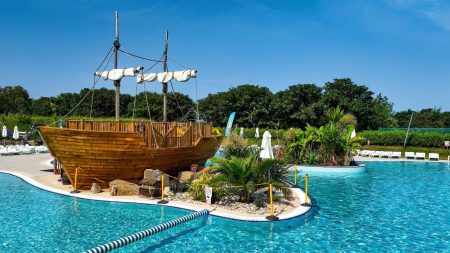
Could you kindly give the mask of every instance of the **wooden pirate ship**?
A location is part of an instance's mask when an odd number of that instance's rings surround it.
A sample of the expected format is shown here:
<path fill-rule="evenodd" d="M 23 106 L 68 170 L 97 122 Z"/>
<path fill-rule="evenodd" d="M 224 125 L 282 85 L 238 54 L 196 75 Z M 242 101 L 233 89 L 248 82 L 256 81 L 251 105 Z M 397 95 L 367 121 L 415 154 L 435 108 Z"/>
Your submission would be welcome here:
<path fill-rule="evenodd" d="M 99 184 L 103 188 L 107 188 L 110 181 L 120 179 L 136 183 L 142 178 L 145 169 L 158 169 L 169 174 L 176 175 L 180 170 L 188 169 L 191 164 L 204 164 L 206 160 L 214 155 L 221 143 L 221 136 L 212 135 L 212 124 L 197 120 L 193 122 L 167 122 L 167 83 L 172 80 L 185 81 L 196 77 L 196 70 L 188 70 L 169 72 L 167 66 L 168 35 L 166 32 L 166 44 L 162 60 L 164 64 L 163 73 L 142 73 L 142 67 L 118 69 L 118 52 L 120 48 L 118 28 L 118 16 L 116 12 L 116 38 L 113 45 L 114 63 L 114 69 L 95 73 L 100 78 L 113 81 L 116 89 L 115 98 L 115 121 L 93 120 L 76 120 L 66 119 L 63 127 L 40 126 L 38 129 L 51 154 L 62 165 L 63 171 L 74 186 L 76 174 L 78 189 L 89 189 L 94 182 Z M 158 81 L 162 83 L 163 97 L 163 122 L 145 121 L 138 121 L 120 120 L 119 103 L 121 79 L 128 76 L 137 78 L 138 83 L 145 82 Z"/>

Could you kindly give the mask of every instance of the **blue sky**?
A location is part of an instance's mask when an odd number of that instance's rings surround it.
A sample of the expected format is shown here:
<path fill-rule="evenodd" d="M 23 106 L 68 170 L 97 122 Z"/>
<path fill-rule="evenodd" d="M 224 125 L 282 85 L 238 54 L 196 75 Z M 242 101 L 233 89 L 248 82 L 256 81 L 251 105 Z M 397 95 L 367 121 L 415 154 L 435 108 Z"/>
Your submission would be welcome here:
<path fill-rule="evenodd" d="M 63 92 L 73 92 L 92 85 L 92 74 L 114 41 L 114 10 L 120 11 L 120 38 L 123 49 L 146 57 L 157 58 L 161 55 L 164 44 L 164 33 L 167 28 L 170 32 L 169 56 L 179 62 L 198 69 L 199 98 L 241 84 L 249 83 L 269 87 L 274 93 L 296 83 L 314 83 L 321 86 L 334 78 L 349 77 L 359 84 L 367 85 L 373 91 L 387 96 L 394 105 L 394 110 L 415 109 L 434 107 L 450 111 L 450 1 L 430 0 L 357 0 L 229 1 L 92 1 L 84 0 L 56 1 L 1 1 L 0 16 L 0 86 L 19 84 L 26 88 L 32 97 L 53 96 Z M 175 90 L 186 93 L 195 99 L 195 81 L 185 83 L 174 83 Z M 139 64 L 149 67 L 149 63 L 135 60 L 120 54 L 119 65 L 123 67 Z M 135 85 L 133 78 L 122 83 L 122 91 L 134 95 Z M 100 81 L 98 87 L 114 88 L 110 82 Z M 152 91 L 160 92 L 160 85 L 155 83 L 150 86 Z M 174 64 L 169 62 L 171 70 L 181 69 Z"/>

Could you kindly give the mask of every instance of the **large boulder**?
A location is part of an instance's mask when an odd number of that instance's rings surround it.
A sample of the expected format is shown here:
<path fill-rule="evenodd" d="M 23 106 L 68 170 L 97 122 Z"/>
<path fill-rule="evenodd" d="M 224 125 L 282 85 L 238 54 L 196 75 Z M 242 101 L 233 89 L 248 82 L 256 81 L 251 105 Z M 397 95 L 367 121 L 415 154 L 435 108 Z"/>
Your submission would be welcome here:
<path fill-rule="evenodd" d="M 139 193 L 139 188 L 137 184 L 127 182 L 127 181 L 117 179 L 109 183 L 110 193 L 111 196 L 121 196 L 138 195 Z"/>
<path fill-rule="evenodd" d="M 139 195 L 142 197 L 148 197 L 153 198 L 162 196 L 161 195 L 161 185 L 155 186 L 149 186 L 143 185 L 139 187 Z"/>
<path fill-rule="evenodd" d="M 153 170 L 154 169 L 146 169 L 144 172 L 144 178 L 138 183 L 141 185 L 150 186 L 154 186 L 159 185 L 157 187 L 161 188 L 161 175 L 163 175 L 164 179 L 164 192 L 167 193 L 170 191 L 170 183 L 169 176 L 168 176 L 161 171 L 157 169 Z"/>
<path fill-rule="evenodd" d="M 192 181 L 192 177 L 194 173 L 190 171 L 180 171 L 178 175 L 179 183 L 185 184 L 186 183 L 190 183 Z"/>
<path fill-rule="evenodd" d="M 102 188 L 96 183 L 93 183 L 90 191 L 94 194 L 102 192 Z"/>
<path fill-rule="evenodd" d="M 159 178 L 160 174 L 162 174 L 162 172 L 160 170 L 156 169 L 155 170 L 151 169 L 147 169 L 144 171 L 144 175 L 143 179 L 150 179 Z"/>

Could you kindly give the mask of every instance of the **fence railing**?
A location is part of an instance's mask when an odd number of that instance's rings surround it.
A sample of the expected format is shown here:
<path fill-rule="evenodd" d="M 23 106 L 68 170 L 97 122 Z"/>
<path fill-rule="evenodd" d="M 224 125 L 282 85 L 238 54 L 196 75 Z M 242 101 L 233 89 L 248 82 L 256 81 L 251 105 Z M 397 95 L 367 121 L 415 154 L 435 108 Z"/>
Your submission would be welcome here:
<path fill-rule="evenodd" d="M 185 147 L 194 145 L 201 137 L 211 137 L 212 129 L 211 123 L 202 123 L 188 122 L 184 123 L 178 122 L 161 122 L 139 121 L 113 121 L 91 120 L 82 120 L 66 120 L 65 126 L 69 129 L 74 129 L 88 131 L 113 132 L 132 133 L 138 133 L 142 136 L 143 140 L 148 147 L 153 148 L 178 147 Z"/>

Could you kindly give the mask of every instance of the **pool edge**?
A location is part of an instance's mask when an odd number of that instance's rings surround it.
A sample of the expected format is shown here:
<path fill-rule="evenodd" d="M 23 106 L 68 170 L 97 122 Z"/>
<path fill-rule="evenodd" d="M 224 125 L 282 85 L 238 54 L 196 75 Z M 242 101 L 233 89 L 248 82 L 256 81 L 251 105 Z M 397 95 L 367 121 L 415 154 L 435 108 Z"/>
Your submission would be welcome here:
<path fill-rule="evenodd" d="M 142 201 L 125 199 L 114 199 L 114 200 L 101 197 L 94 197 L 81 194 L 74 195 L 64 191 L 50 187 L 38 182 L 26 175 L 11 171 L 0 170 L 0 173 L 8 174 L 19 178 L 29 184 L 42 190 L 57 194 L 63 195 L 76 198 L 98 201 L 114 202 L 135 204 L 158 205 L 157 200 L 152 200 L 146 199 Z M 244 216 L 217 211 L 212 208 L 209 208 L 210 215 L 222 218 L 246 222 L 273 222 L 263 217 L 252 217 Z M 312 200 L 308 195 L 308 203 L 312 204 L 306 207 L 299 205 L 291 212 L 284 214 L 278 215 L 279 221 L 283 221 L 299 217 L 310 211 L 313 205 Z M 198 211 L 206 208 L 203 207 L 196 207 L 184 205 L 177 203 L 173 203 L 169 202 L 163 206 L 167 206 L 192 211 Z M 305 194 L 301 188 L 291 188 L 294 194 L 301 200 L 301 196 Z"/>

